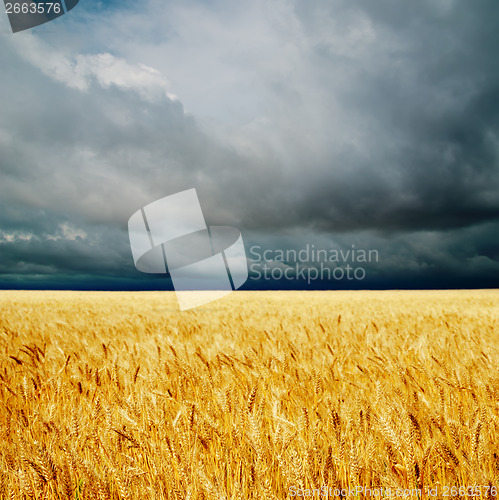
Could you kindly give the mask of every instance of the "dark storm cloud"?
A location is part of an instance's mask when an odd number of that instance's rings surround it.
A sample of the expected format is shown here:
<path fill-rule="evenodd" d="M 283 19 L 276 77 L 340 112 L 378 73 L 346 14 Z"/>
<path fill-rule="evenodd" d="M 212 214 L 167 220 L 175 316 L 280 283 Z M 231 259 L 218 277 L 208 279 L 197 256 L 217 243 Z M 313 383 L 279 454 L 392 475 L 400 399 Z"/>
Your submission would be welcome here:
<path fill-rule="evenodd" d="M 0 80 L 0 86 L 6 95 L 14 93 L 22 97 L 17 103 L 7 104 L 0 116 L 0 127 L 3 133 L 2 156 L 0 160 L 2 201 L 10 212 L 9 203 L 40 209 L 65 211 L 92 222 L 117 224 L 124 229 L 129 215 L 152 200 L 196 185 L 212 217 L 217 220 L 232 216 L 220 212 L 218 199 L 226 192 L 233 192 L 236 200 L 252 178 L 256 181 L 253 189 L 257 192 L 262 183 L 279 175 L 265 170 L 275 162 L 256 161 L 241 155 L 231 147 L 214 140 L 201 130 L 193 117 L 185 113 L 181 102 L 164 97 L 149 100 L 133 90 L 114 85 L 104 86 L 91 76 L 84 83 L 89 88 L 74 88 L 83 83 L 71 81 L 72 73 L 62 85 L 16 58 L 15 54 L 4 51 L 0 56 L 1 65 L 17 67 L 17 72 L 9 72 Z M 13 215 L 13 224 L 23 223 Z"/>
<path fill-rule="evenodd" d="M 81 217 L 75 214 L 63 214 L 41 210 L 35 210 L 24 207 L 2 205 L 0 219 L 0 275 L 15 274 L 33 274 L 80 273 L 91 273 L 111 275 L 124 272 L 130 263 L 129 248 L 125 232 L 101 225 L 91 225 L 82 221 Z"/>
<path fill-rule="evenodd" d="M 150 280 L 133 269 L 126 231 L 129 216 L 148 202 L 181 190 L 196 186 L 208 224 L 233 224 L 247 234 L 249 243 L 298 248 L 311 241 L 348 248 L 357 238 L 364 247 L 381 249 L 382 261 L 372 268 L 367 286 L 492 286 L 499 283 L 497 224 L 499 213 L 499 73 L 496 57 L 499 28 L 499 3 L 492 1 L 393 2 L 297 0 L 275 4 L 242 2 L 231 9 L 203 6 L 202 16 L 179 16 L 178 34 L 156 48 L 148 35 L 142 48 L 136 31 L 130 57 L 152 57 L 159 67 L 166 53 L 168 76 L 183 72 L 193 94 L 216 96 L 218 100 L 202 103 L 213 115 L 228 116 L 225 101 L 235 108 L 240 101 L 244 120 L 218 127 L 184 110 L 184 103 L 169 96 L 169 87 L 162 74 L 129 59 L 126 50 L 113 56 L 105 51 L 107 45 L 127 47 L 124 26 L 133 26 L 139 18 L 149 33 L 163 19 L 161 12 L 146 18 L 128 11 L 120 29 L 112 18 L 94 27 L 101 52 L 81 53 L 32 35 L 10 40 L 0 48 L 0 92 L 5 98 L 0 115 L 0 275 L 5 277 L 47 275 L 53 280 L 92 279 Z M 173 22 L 179 11 L 192 9 L 196 2 L 163 14 Z M 179 56 L 167 51 L 173 42 Z M 211 39 L 195 39 L 198 31 Z M 255 116 L 245 121 L 251 108 Z M 184 29 L 192 38 L 182 39 Z"/>
<path fill-rule="evenodd" d="M 472 227 L 445 231 L 425 231 L 405 233 L 392 233 L 389 239 L 367 230 L 348 234 L 312 233 L 276 237 L 269 235 L 265 237 L 248 233 L 246 242 L 249 261 L 250 278 L 245 286 L 248 289 L 270 288 L 275 289 L 305 289 L 316 288 L 327 289 L 442 288 L 485 288 L 497 286 L 499 270 L 499 225 L 497 222 Z M 347 260 L 328 261 L 317 252 L 342 251 Z M 331 279 L 326 271 L 319 271 L 322 265 L 333 270 L 337 267 L 344 270 Z M 285 255 L 290 248 L 305 257 L 284 257 L 284 263 L 278 253 L 281 249 Z M 320 277 L 307 283 L 307 269 L 317 269 Z M 347 264 L 351 268 L 350 276 L 357 269 L 361 278 L 349 280 L 346 271 Z M 297 276 L 294 270 L 297 262 L 301 269 L 305 269 L 305 275 Z M 292 280 L 282 276 L 279 270 L 287 268 Z M 358 253 L 364 251 L 370 256 L 364 262 Z M 355 250 L 357 257 L 350 253 Z M 263 266 L 267 265 L 266 275 Z"/>
<path fill-rule="evenodd" d="M 319 155 L 314 149 L 297 148 L 291 139 L 289 145 L 302 169 L 296 170 L 283 187 L 280 210 L 269 217 L 257 211 L 254 226 L 288 224 L 288 214 L 293 213 L 293 223 L 323 230 L 347 231 L 370 228 L 382 230 L 439 229 L 468 226 L 497 218 L 499 214 L 499 69 L 496 58 L 499 35 L 499 3 L 481 1 L 471 7 L 467 2 L 430 3 L 358 2 L 298 1 L 295 8 L 310 40 L 310 73 L 323 99 L 322 106 L 331 109 L 331 115 L 322 123 L 330 142 Z M 357 26 L 373 34 L 369 47 L 351 47 L 348 43 L 349 32 Z M 300 131 L 304 135 L 312 123 L 303 121 Z M 328 31 L 338 34 L 328 41 Z M 295 84 L 292 78 L 286 85 L 292 88 Z M 299 117 L 291 113 L 297 127 Z M 352 140 L 353 135 L 359 136 L 361 140 Z"/>

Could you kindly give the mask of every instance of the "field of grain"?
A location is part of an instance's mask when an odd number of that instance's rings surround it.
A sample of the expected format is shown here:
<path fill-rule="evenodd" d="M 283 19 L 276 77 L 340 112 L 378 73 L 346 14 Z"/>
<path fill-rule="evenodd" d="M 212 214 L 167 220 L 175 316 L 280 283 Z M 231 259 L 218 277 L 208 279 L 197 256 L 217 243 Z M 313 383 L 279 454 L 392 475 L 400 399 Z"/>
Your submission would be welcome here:
<path fill-rule="evenodd" d="M 238 292 L 200 308 L 180 313 L 174 293 L 5 292 L 0 292 L 0 498 L 73 499 L 280 499 L 306 496 L 318 498 L 343 496 L 427 498 L 494 496 L 499 477 L 499 291 L 401 292 Z"/>

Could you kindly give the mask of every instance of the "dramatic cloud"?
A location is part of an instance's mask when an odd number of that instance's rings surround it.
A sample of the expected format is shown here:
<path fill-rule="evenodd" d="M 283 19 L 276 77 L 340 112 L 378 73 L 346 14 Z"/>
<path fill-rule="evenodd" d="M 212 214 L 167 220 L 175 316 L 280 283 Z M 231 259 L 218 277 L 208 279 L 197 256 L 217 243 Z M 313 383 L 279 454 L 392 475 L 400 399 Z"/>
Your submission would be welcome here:
<path fill-rule="evenodd" d="M 329 248 L 378 248 L 381 260 L 369 266 L 366 279 L 352 287 L 499 286 L 499 72 L 496 61 L 499 6 L 495 0 L 479 0 L 472 5 L 463 0 L 427 1 L 401 5 L 392 1 L 282 0 L 271 2 L 148 1 L 138 4 L 81 4 L 72 13 L 33 31 L 8 35 L 6 16 L 1 25 L 5 32 L 0 50 L 2 109 L 0 116 L 0 286 L 59 286 L 129 288 L 159 286 L 133 268 L 126 230 L 127 218 L 144 204 L 181 190 L 196 186 L 208 223 L 239 226 L 248 246 L 302 249 L 306 244 Z M 289 287 L 297 284 L 253 282 L 247 286 Z"/>

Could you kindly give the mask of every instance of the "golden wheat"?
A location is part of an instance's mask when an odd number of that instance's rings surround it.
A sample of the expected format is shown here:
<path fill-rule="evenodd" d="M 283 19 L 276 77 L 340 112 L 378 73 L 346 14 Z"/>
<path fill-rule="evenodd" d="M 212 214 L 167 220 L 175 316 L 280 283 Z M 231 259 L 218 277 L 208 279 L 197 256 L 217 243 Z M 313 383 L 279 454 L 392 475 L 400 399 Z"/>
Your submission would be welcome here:
<path fill-rule="evenodd" d="M 419 489 L 425 499 L 429 488 L 438 488 L 438 498 L 443 497 L 444 487 L 482 487 L 481 493 L 492 495 L 499 481 L 499 291 L 450 292 L 240 292 L 192 311 L 179 313 L 173 293 L 0 292 L 0 499 L 212 499 L 291 498 L 301 488 L 301 493 L 357 488 Z"/>

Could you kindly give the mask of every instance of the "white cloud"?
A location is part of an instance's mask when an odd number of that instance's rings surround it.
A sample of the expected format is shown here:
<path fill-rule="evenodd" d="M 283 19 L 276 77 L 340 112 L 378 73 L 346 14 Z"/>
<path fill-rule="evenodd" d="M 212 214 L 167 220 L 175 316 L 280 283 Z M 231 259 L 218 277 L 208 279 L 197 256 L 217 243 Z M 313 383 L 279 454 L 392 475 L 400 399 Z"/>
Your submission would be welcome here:
<path fill-rule="evenodd" d="M 28 233 L 16 231 L 12 232 L 7 232 L 3 231 L 1 232 L 0 233 L 0 242 L 3 241 L 7 242 L 24 241 L 29 241 L 36 236 L 36 235 Z"/>
<path fill-rule="evenodd" d="M 123 59 L 106 52 L 94 54 L 80 54 L 74 55 L 52 46 L 44 42 L 38 37 L 30 33 L 26 33 L 13 44 L 19 55 L 32 64 L 46 75 L 70 87 L 83 91 L 87 91 L 95 80 L 102 88 L 108 88 L 114 85 L 122 89 L 136 91 L 144 100 L 155 101 L 166 98 L 174 100 L 176 96 L 169 91 L 170 84 L 167 78 L 156 69 L 141 63 L 137 64 L 132 64 Z"/>
<path fill-rule="evenodd" d="M 91 77 L 95 77 L 101 86 L 105 88 L 115 85 L 123 89 L 137 91 L 143 99 L 154 101 L 166 97 L 173 99 L 177 98 L 169 92 L 169 82 L 159 71 L 152 67 L 143 64 L 133 65 L 123 59 L 115 57 L 107 52 L 94 55 L 77 55 L 74 67 L 74 73 L 79 76 L 85 78 L 87 83 Z"/>

